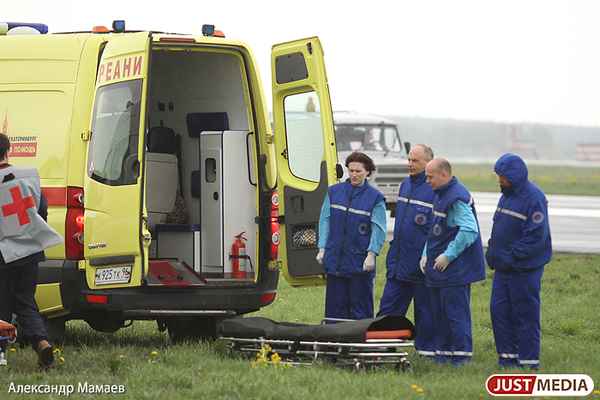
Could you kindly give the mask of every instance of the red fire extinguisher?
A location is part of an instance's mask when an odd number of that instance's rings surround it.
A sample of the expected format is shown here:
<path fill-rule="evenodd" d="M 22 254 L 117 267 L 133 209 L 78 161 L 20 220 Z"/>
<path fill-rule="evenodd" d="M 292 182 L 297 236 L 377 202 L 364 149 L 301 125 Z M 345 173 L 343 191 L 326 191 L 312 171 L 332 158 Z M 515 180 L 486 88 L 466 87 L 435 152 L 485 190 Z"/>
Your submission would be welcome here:
<path fill-rule="evenodd" d="M 246 250 L 245 245 L 241 240 L 248 240 L 242 236 L 245 232 L 245 231 L 235 236 L 236 239 L 232 246 L 232 262 L 233 278 L 246 278 Z"/>

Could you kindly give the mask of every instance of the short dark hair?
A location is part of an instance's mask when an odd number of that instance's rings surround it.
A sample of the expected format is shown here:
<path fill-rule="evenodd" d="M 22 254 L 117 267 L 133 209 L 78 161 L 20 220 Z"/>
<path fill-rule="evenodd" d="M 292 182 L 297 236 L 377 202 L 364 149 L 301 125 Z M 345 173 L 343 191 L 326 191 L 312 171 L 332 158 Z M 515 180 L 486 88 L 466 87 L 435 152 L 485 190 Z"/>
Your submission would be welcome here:
<path fill-rule="evenodd" d="M 5 159 L 8 155 L 10 148 L 10 141 L 7 135 L 3 134 L 0 134 L 0 159 Z"/>
<path fill-rule="evenodd" d="M 348 169 L 349 163 L 354 162 L 359 162 L 364 165 L 365 169 L 368 173 L 368 177 L 372 175 L 372 173 L 376 171 L 376 167 L 373 161 L 369 156 L 364 153 L 355 151 L 348 156 L 345 161 L 345 165 Z"/>

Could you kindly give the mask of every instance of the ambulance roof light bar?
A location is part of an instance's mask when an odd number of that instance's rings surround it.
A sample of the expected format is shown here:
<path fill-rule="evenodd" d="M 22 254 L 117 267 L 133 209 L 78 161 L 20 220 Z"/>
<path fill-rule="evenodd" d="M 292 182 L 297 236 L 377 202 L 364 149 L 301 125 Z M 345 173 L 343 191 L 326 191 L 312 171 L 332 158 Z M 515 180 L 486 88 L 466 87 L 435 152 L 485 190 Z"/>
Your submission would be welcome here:
<path fill-rule="evenodd" d="M 8 31 L 14 28 L 23 27 L 32 28 L 36 30 L 41 34 L 48 34 L 48 26 L 44 24 L 32 23 L 8 22 L 0 22 L 0 35 L 7 35 Z"/>
<path fill-rule="evenodd" d="M 118 32 L 124 32 L 125 30 L 125 21 L 123 20 L 114 20 L 112 24 L 113 31 Z"/>
<path fill-rule="evenodd" d="M 202 34 L 205 36 L 225 37 L 224 33 L 223 32 L 219 30 L 215 30 L 215 25 L 205 24 L 202 27 Z"/>

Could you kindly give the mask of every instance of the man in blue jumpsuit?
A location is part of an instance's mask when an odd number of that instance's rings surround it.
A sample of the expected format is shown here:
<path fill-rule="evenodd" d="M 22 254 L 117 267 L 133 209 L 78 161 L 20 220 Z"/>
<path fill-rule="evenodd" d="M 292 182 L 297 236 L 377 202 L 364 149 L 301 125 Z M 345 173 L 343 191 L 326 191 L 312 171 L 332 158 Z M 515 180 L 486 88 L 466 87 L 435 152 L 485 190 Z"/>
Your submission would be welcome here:
<path fill-rule="evenodd" d="M 552 259 L 552 249 L 547 207 L 547 200 L 543 192 L 533 183 L 528 180 L 528 170 L 522 159 L 514 154 L 504 154 L 496 163 L 494 169 L 499 178 L 502 194 L 496 211 L 486 257 L 489 267 L 495 271 L 490 305 L 491 319 L 500 366 L 505 367 L 517 366 L 538 369 L 540 354 L 540 300 L 541 280 L 545 265 Z"/>
<path fill-rule="evenodd" d="M 453 176 L 450 163 L 442 158 L 436 158 L 427 165 L 426 170 L 427 182 L 431 185 L 438 197 L 434 205 L 431 227 L 420 264 L 426 275 L 426 285 L 430 291 L 438 343 L 435 358 L 436 362 L 451 362 L 456 366 L 472 361 L 473 345 L 470 303 L 470 287 L 471 283 L 485 279 L 486 275 L 482 243 L 473 199 L 467 189 Z"/>
<path fill-rule="evenodd" d="M 43 369 L 49 368 L 54 360 L 52 348 L 34 299 L 37 284 L 38 262 L 46 260 L 43 249 L 62 243 L 64 239 L 45 222 L 47 214 L 47 204 L 41 190 L 39 177 L 35 168 L 19 167 L 11 166 L 8 162 L 10 142 L 6 135 L 0 134 L 0 305 L 0 319 L 10 322 L 13 313 L 17 315 L 19 332 L 29 340 L 33 348 L 38 354 L 39 367 Z M 5 353 L 8 343 L 4 339 L 0 344 L 0 354 Z"/>
<path fill-rule="evenodd" d="M 349 173 L 349 179 L 330 187 L 323 203 L 319 224 L 319 235 L 317 261 L 322 265 L 327 274 L 325 318 L 334 319 L 360 319 L 374 317 L 373 294 L 373 281 L 376 272 L 375 268 L 376 258 L 385 242 L 386 228 L 385 198 L 381 192 L 369 184 L 367 178 L 376 170 L 373 162 L 365 153 L 355 152 L 346 158 L 346 163 Z"/>
<path fill-rule="evenodd" d="M 387 270 L 386 276 L 387 280 L 381 300 L 379 315 L 398 315 L 405 316 L 411 302 L 414 297 L 414 321 L 418 334 L 414 343 L 416 353 L 421 356 L 434 358 L 436 350 L 436 337 L 429 291 L 425 284 L 425 277 L 419 266 L 422 251 L 426 242 L 432 218 L 433 204 L 437 196 L 426 181 L 425 170 L 427 164 L 433 159 L 434 155 L 430 147 L 419 143 L 408 154 L 409 179 L 404 180 L 400 185 L 393 239 L 390 244 L 386 260 Z"/>

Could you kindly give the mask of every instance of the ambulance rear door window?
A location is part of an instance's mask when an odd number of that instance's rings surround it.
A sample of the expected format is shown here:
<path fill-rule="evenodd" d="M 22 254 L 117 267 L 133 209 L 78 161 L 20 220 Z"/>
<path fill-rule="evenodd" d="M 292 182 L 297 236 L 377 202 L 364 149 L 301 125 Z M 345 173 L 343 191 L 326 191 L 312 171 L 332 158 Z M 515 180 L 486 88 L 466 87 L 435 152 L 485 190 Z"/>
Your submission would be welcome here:
<path fill-rule="evenodd" d="M 87 170 L 89 177 L 99 182 L 113 186 L 136 184 L 139 173 L 138 150 L 142 80 L 134 80 L 105 86 L 98 89 L 93 116 L 92 131 Z"/>

